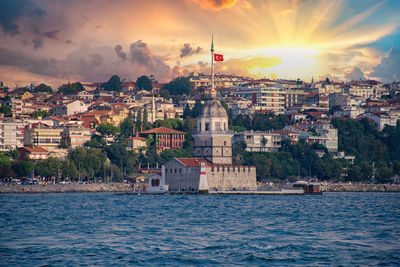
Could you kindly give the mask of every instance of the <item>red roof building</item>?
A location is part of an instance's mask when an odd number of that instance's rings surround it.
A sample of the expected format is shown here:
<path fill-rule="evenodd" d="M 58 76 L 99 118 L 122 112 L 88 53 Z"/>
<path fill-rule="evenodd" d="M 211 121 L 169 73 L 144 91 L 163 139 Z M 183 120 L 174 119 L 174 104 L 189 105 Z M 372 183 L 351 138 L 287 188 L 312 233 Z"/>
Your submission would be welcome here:
<path fill-rule="evenodd" d="M 161 153 L 163 150 L 167 149 L 171 149 L 178 150 L 183 148 L 183 144 L 185 140 L 185 132 L 183 132 L 168 128 L 164 127 L 158 127 L 160 128 L 156 128 L 149 130 L 140 132 L 140 135 L 149 136 L 147 135 L 152 135 L 154 141 L 157 149 L 157 153 Z"/>
<path fill-rule="evenodd" d="M 32 160 L 47 159 L 48 157 L 49 152 L 45 149 L 41 147 L 23 147 L 18 149 L 19 155 L 19 159 L 22 160 L 30 159 Z"/>

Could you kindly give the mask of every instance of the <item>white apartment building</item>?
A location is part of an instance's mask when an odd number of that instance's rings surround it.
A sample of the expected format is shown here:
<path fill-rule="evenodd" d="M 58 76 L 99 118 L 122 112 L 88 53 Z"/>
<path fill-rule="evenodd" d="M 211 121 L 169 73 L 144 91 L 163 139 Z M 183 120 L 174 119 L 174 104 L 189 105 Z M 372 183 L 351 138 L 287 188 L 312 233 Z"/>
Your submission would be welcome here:
<path fill-rule="evenodd" d="M 235 87 L 233 89 L 233 95 L 245 98 L 251 100 L 253 105 L 256 105 L 256 109 L 263 110 L 269 110 L 275 113 L 279 114 L 283 114 L 285 106 L 285 92 L 282 85 L 278 83 L 272 84 L 258 84 L 252 85 L 248 84 L 243 86 Z"/>
<path fill-rule="evenodd" d="M 24 146 L 24 129 L 25 125 L 22 121 L 4 120 L 0 122 L 0 151 L 7 151 L 16 149 Z"/>
<path fill-rule="evenodd" d="M 277 151 L 280 147 L 282 138 L 280 132 L 268 131 L 248 131 L 244 132 L 239 132 L 234 135 L 233 139 L 234 143 L 238 143 L 242 142 L 246 143 L 246 151 L 253 152 L 270 152 Z"/>
<path fill-rule="evenodd" d="M 54 115 L 57 116 L 61 116 L 66 115 L 68 116 L 73 114 L 86 112 L 88 110 L 88 106 L 83 102 L 79 100 L 76 100 L 65 104 L 56 106 L 52 108 L 50 112 Z"/>

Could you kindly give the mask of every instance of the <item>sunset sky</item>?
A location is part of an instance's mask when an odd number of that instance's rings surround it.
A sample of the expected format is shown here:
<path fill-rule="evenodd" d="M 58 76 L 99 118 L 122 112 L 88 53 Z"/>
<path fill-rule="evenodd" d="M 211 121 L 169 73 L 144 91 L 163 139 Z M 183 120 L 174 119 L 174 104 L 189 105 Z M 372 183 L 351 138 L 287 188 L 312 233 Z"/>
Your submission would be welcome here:
<path fill-rule="evenodd" d="M 0 0 L 0 80 L 10 87 L 45 82 L 54 86 L 67 81 L 97 82 L 106 80 L 114 73 L 127 80 L 136 80 L 137 76 L 154 74 L 160 82 L 165 82 L 176 76 L 188 74 L 193 71 L 209 73 L 210 65 L 210 41 L 213 33 L 216 52 L 224 55 L 225 61 L 216 63 L 216 72 L 264 78 L 309 79 L 329 76 L 337 80 L 371 78 L 386 81 L 400 80 L 400 0 L 167 0 L 83 0 Z"/>

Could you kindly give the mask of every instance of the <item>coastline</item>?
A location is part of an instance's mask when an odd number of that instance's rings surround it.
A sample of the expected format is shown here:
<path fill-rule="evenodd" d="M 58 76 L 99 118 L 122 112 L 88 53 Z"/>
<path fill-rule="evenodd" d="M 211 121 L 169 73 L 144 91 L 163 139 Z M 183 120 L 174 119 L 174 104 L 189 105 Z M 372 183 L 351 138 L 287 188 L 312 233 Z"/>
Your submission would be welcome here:
<path fill-rule="evenodd" d="M 73 184 L 56 184 L 34 185 L 0 185 L 0 194 L 47 193 L 73 193 L 96 192 L 132 192 L 132 188 L 130 184 L 114 182 L 114 183 Z M 349 184 L 345 183 L 329 184 L 321 183 L 321 192 L 400 192 L 400 185 L 384 184 Z"/>
<path fill-rule="evenodd" d="M 96 192 L 127 192 L 132 190 L 130 184 L 124 183 L 94 183 L 90 184 L 48 184 L 40 185 L 42 184 L 32 185 L 0 185 L 0 194 L 26 193 L 73 193 Z"/>

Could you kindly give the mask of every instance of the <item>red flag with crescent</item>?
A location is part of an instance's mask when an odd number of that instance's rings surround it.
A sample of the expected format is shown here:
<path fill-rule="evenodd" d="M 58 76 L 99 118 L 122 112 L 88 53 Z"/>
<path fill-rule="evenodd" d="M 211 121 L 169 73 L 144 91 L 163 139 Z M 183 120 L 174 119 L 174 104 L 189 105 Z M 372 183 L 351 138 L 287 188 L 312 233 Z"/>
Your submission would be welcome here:
<path fill-rule="evenodd" d="M 214 54 L 214 60 L 217 61 L 223 61 L 223 55 L 221 54 Z"/>

